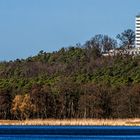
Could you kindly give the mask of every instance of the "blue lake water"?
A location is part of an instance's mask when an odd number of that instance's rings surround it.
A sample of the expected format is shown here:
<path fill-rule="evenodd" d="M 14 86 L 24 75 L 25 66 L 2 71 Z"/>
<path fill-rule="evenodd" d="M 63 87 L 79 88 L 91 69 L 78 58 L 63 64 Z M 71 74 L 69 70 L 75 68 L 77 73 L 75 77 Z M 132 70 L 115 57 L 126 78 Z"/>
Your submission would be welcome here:
<path fill-rule="evenodd" d="M 118 127 L 92 126 L 0 126 L 0 140 L 140 140 L 140 127 Z"/>

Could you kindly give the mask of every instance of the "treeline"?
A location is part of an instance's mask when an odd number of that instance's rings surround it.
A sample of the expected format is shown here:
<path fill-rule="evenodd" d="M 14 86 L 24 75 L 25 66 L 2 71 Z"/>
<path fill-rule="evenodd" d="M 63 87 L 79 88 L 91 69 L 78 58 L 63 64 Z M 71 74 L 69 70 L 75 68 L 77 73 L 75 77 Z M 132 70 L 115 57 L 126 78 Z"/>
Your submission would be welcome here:
<path fill-rule="evenodd" d="M 133 85 L 129 86 L 124 86 L 117 88 L 112 87 L 105 85 L 97 85 L 89 83 L 84 85 L 79 85 L 69 81 L 64 81 L 59 85 L 55 85 L 56 91 L 51 90 L 49 86 L 45 86 L 41 87 L 42 86 L 37 85 L 32 88 L 30 93 L 16 95 L 12 100 L 9 91 L 1 91 L 0 94 L 1 103 L 0 114 L 1 119 L 22 119 L 43 118 L 55 118 L 59 119 L 72 118 L 136 118 L 140 117 L 140 84 Z"/>
<path fill-rule="evenodd" d="M 83 45 L 77 44 L 76 46 L 72 46 L 68 48 L 63 48 L 55 52 L 49 53 L 41 51 L 35 56 L 24 59 L 18 59 L 14 61 L 4 62 L 0 62 L 0 119 L 20 119 L 18 120 L 37 118 L 86 118 L 135 118 L 140 117 L 140 56 L 136 57 L 118 54 L 117 56 L 102 56 L 102 52 L 106 52 L 117 47 L 117 41 L 107 36 L 101 35 L 97 35 Z M 129 48 L 133 44 L 128 44 Z"/>

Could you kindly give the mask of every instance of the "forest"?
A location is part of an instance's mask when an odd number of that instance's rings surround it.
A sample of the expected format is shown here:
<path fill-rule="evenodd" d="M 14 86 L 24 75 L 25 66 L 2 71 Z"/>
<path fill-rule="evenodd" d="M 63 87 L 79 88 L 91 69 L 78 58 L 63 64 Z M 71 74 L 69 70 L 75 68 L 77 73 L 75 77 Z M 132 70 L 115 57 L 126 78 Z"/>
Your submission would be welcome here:
<path fill-rule="evenodd" d="M 102 118 L 106 119 L 111 118 L 136 118 L 140 117 L 140 56 L 123 55 L 119 54 L 114 56 L 103 56 L 102 53 L 107 52 L 111 49 L 117 48 L 121 49 L 130 48 L 134 42 L 134 34 L 129 30 L 128 30 L 117 36 L 120 40 L 121 45 L 118 45 L 117 41 L 106 35 L 96 35 L 92 38 L 84 43 L 83 45 L 79 44 L 58 50 L 59 51 L 51 52 L 40 51 L 37 55 L 24 59 L 20 59 L 0 62 L 0 119 L 20 120 L 29 119 L 43 119 L 52 118 L 56 119 L 77 118 Z"/>

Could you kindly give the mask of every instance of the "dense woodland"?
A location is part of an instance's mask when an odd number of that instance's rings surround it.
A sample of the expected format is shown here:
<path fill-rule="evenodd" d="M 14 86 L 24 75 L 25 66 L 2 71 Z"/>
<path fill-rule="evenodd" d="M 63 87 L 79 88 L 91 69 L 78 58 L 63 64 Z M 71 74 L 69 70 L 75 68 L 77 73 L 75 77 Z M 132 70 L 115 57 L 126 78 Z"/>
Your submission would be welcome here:
<path fill-rule="evenodd" d="M 140 56 L 136 57 L 118 54 L 117 56 L 103 56 L 101 52 L 106 52 L 117 47 L 117 41 L 105 35 L 97 35 L 82 45 L 78 44 L 67 48 L 63 48 L 58 51 L 50 53 L 41 51 L 35 56 L 24 59 L 18 59 L 14 61 L 0 62 L 0 119 L 16 119 L 20 120 L 25 119 L 44 118 L 57 118 L 61 119 L 70 118 L 135 118 L 140 117 Z"/>

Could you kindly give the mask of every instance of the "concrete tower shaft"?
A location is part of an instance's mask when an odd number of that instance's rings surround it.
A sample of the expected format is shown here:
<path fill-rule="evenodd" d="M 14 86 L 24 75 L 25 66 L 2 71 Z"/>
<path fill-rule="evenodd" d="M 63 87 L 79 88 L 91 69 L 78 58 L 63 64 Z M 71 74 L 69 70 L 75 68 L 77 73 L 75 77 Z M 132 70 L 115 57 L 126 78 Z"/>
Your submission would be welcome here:
<path fill-rule="evenodd" d="M 138 15 L 136 16 L 135 27 L 135 32 L 136 36 L 135 41 L 136 48 L 140 47 L 140 15 Z"/>

